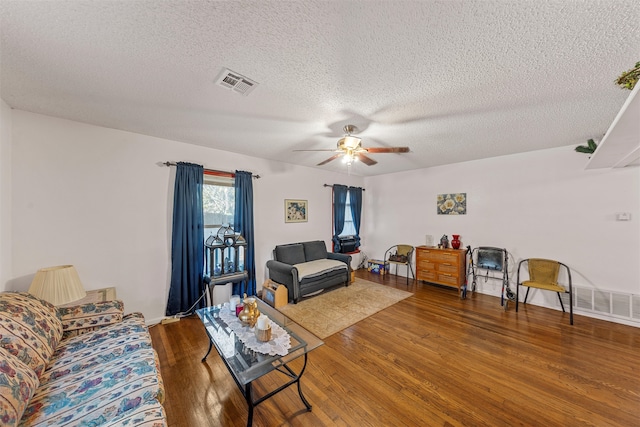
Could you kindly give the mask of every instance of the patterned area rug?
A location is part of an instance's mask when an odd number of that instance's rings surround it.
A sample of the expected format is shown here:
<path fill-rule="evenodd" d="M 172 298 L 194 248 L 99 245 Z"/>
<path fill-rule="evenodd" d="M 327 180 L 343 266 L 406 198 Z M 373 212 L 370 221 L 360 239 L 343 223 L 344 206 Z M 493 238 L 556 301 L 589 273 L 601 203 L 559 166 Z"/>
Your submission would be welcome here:
<path fill-rule="evenodd" d="M 297 304 L 290 303 L 278 309 L 287 316 L 321 339 L 325 338 L 350 326 L 412 295 L 411 292 L 404 291 L 356 278 L 355 282 L 346 287 L 337 288 L 303 300 Z"/>

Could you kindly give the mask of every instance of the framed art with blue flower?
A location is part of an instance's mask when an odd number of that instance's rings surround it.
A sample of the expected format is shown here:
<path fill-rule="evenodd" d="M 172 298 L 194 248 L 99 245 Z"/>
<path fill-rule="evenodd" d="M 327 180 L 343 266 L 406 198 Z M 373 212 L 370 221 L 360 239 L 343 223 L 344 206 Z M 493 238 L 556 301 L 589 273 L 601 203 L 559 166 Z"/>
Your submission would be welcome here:
<path fill-rule="evenodd" d="M 438 194 L 437 199 L 437 215 L 465 215 L 467 210 L 467 200 L 466 193 L 451 193 L 449 194 Z"/>
<path fill-rule="evenodd" d="M 308 204 L 307 200 L 301 200 L 285 199 L 285 223 L 308 222 Z"/>

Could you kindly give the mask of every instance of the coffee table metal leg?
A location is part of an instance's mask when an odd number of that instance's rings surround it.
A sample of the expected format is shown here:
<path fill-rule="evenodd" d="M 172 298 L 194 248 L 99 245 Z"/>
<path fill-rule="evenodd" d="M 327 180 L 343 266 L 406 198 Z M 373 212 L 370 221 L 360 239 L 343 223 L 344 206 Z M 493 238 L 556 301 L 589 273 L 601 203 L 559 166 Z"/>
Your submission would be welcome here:
<path fill-rule="evenodd" d="M 301 385 L 301 378 L 306 368 L 307 362 L 307 358 L 308 354 L 305 353 L 304 358 L 304 363 L 302 369 L 299 374 L 298 376 L 297 385 L 299 395 L 302 401 L 305 405 L 308 411 L 312 411 L 312 407 L 308 401 L 307 401 L 302 392 Z"/>
<path fill-rule="evenodd" d="M 206 361 L 206 359 L 211 351 L 213 344 L 213 343 L 210 339 L 208 351 L 207 352 L 204 357 L 203 357 L 201 361 L 204 362 Z"/>
<path fill-rule="evenodd" d="M 308 358 L 308 354 L 304 354 L 304 362 L 301 370 L 297 375 L 287 364 L 283 365 L 284 367 L 289 373 L 294 380 L 290 382 L 285 386 L 287 387 L 293 383 L 297 383 L 298 392 L 302 402 L 303 402 L 309 412 L 312 410 L 312 406 L 310 404 L 306 399 L 302 392 L 301 385 L 301 378 L 306 368 Z"/>
<path fill-rule="evenodd" d="M 247 427 L 251 427 L 252 425 L 253 414 L 254 408 L 254 403 L 252 397 L 252 393 L 251 382 L 250 382 L 246 384 L 245 389 L 244 395 L 248 405 L 248 412 Z"/>
<path fill-rule="evenodd" d="M 297 386 L 299 395 L 302 401 L 305 405 L 308 411 L 312 411 L 312 407 L 308 401 L 307 401 L 302 392 L 301 385 L 301 378 L 305 370 L 307 365 L 308 355 L 306 352 L 304 355 L 304 361 L 303 366 L 299 374 L 298 373 Z"/>
<path fill-rule="evenodd" d="M 254 407 L 277 394 L 297 382 L 298 393 L 301 400 L 307 409 L 307 411 L 311 411 L 312 407 L 303 394 L 301 387 L 301 378 L 306 368 L 308 359 L 308 354 L 305 353 L 303 366 L 299 373 L 295 373 L 287 364 L 281 366 L 286 369 L 286 371 L 278 369 L 277 370 L 286 375 L 290 376 L 292 380 L 282 385 L 276 389 L 262 396 L 254 401 L 251 394 L 252 392 L 251 382 L 245 385 L 243 393 L 248 405 L 248 419 L 247 426 L 250 427 L 252 424 L 253 413 Z"/>

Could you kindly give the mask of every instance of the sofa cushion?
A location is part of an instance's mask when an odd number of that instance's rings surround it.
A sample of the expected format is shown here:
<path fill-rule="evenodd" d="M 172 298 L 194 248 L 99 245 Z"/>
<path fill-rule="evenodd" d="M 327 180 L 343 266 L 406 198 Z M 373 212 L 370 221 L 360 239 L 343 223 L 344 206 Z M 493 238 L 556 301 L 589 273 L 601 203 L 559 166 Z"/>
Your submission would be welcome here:
<path fill-rule="evenodd" d="M 34 371 L 6 349 L 0 347 L 0 425 L 5 426 L 16 426 L 23 414 L 26 407 L 39 384 L 38 377 Z"/>
<path fill-rule="evenodd" d="M 312 278 L 316 276 L 320 276 L 332 270 L 339 270 L 343 271 L 347 270 L 347 265 L 340 261 L 328 259 L 319 259 L 317 260 L 311 261 L 294 265 L 298 271 L 298 278 L 300 282 L 306 278 Z"/>
<path fill-rule="evenodd" d="M 26 425 L 35 426 L 62 425 L 102 425 L 115 419 L 119 419 L 123 422 L 115 425 L 126 425 L 124 419 L 131 421 L 144 415 L 141 409 L 150 405 L 154 408 L 152 418 L 163 412 L 157 408 L 163 400 L 164 393 L 157 365 L 157 356 L 151 344 L 151 340 L 142 315 L 127 315 L 121 323 L 106 326 L 97 331 L 83 334 L 64 340 L 51 358 L 51 364 L 39 380 L 41 384 L 25 411 L 23 421 Z M 129 419 L 135 412 L 139 414 Z"/>
<path fill-rule="evenodd" d="M 106 325 L 122 322 L 124 310 L 124 302 L 117 300 L 112 301 L 98 302 L 66 307 L 59 307 L 58 310 L 62 320 L 63 332 L 63 337 L 67 338 L 91 331 L 97 330 Z"/>
<path fill-rule="evenodd" d="M 275 257 L 277 261 L 292 265 L 305 262 L 305 254 L 303 244 L 297 243 L 293 244 L 282 245 L 276 246 L 275 251 Z"/>
<path fill-rule="evenodd" d="M 147 402 L 136 407 L 121 413 L 112 418 L 103 417 L 95 421 L 93 425 L 99 425 L 103 427 L 159 427 L 166 426 L 166 417 L 162 405 L 156 402 L 152 403 Z"/>
<path fill-rule="evenodd" d="M 324 241 L 311 241 L 309 242 L 303 242 L 304 252 L 306 261 L 312 261 L 327 258 L 327 252 L 326 245 Z"/>
<path fill-rule="evenodd" d="M 51 304 L 27 293 L 3 292 L 0 296 L 0 345 L 21 360 L 25 364 L 33 369 L 38 376 L 42 374 L 50 358 L 62 337 L 62 322 L 55 307 Z"/>

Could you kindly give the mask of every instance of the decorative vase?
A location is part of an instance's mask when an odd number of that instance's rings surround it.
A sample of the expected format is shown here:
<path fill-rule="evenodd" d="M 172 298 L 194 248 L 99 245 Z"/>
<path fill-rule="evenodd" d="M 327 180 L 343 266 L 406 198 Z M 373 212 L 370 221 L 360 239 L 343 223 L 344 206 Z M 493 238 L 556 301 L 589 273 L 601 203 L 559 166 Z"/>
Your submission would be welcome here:
<path fill-rule="evenodd" d="M 257 320 L 260 313 L 257 307 L 257 301 L 252 297 L 248 297 L 244 294 L 243 304 L 243 308 L 238 315 L 240 322 L 245 326 L 253 327 Z"/>
<path fill-rule="evenodd" d="M 446 249 L 447 248 L 449 247 L 449 241 L 447 236 L 446 234 L 442 236 L 440 240 L 441 246 L 441 247 Z"/>
<path fill-rule="evenodd" d="M 454 234 L 452 235 L 453 239 L 451 241 L 451 245 L 453 249 L 459 249 L 461 245 L 461 241 L 459 239 L 460 235 L 456 235 Z"/>

